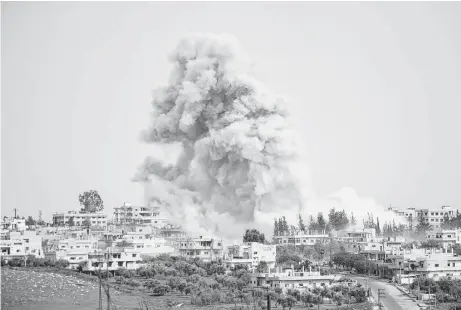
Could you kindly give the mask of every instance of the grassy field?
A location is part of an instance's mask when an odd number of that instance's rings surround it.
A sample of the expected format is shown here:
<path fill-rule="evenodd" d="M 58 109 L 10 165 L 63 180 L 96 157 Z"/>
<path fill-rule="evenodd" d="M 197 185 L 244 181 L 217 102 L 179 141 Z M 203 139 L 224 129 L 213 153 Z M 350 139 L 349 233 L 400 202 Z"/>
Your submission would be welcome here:
<path fill-rule="evenodd" d="M 22 309 L 45 310 L 62 310 L 67 309 L 96 310 L 99 306 L 99 286 L 96 277 L 86 275 L 67 270 L 55 270 L 48 268 L 41 268 L 29 269 L 2 267 L 2 299 L 1 304 L 3 309 L 17 310 Z M 144 287 L 133 288 L 128 286 L 116 284 L 113 277 L 110 282 L 113 303 L 111 309 L 125 310 L 146 309 L 147 304 L 149 310 L 155 309 L 166 309 L 169 301 L 175 305 L 182 304 L 181 309 L 236 309 L 235 304 L 221 304 L 206 306 L 197 306 L 191 305 L 191 297 L 175 291 L 169 293 L 164 296 L 154 296 Z M 351 306 L 347 309 L 366 310 L 372 309 L 366 303 Z M 338 309 L 337 305 L 320 305 L 321 310 Z M 310 308 L 298 305 L 291 309 L 317 309 L 317 306 Z M 253 309 L 253 304 L 249 305 L 240 304 L 241 309 Z M 103 300 L 103 309 L 107 309 L 106 300 Z M 281 306 L 277 307 L 272 303 L 272 309 L 282 309 Z M 346 309 L 345 305 L 339 309 Z M 222 291 L 226 294 L 226 290 Z"/>

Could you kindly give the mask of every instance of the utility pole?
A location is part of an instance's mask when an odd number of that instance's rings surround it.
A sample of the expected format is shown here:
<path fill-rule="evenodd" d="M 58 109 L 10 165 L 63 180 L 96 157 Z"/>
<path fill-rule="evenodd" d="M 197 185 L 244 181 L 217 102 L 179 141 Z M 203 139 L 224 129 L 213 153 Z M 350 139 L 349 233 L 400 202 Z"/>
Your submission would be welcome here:
<path fill-rule="evenodd" d="M 16 220 L 17 216 L 17 210 L 15 207 L 13 210 L 15 214 L 14 217 Z"/>
<path fill-rule="evenodd" d="M 42 221 L 42 212 L 43 211 L 39 210 L 39 222 L 41 225 Z"/>
<path fill-rule="evenodd" d="M 378 289 L 378 305 L 380 309 L 382 308 L 381 299 L 381 298 L 385 297 L 385 290 L 383 289 Z"/>

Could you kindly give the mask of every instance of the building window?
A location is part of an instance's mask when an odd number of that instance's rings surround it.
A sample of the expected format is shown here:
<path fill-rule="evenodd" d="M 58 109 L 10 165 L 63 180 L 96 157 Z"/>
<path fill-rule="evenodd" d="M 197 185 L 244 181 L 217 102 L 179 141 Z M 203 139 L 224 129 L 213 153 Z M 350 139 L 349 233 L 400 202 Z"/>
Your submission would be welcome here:
<path fill-rule="evenodd" d="M 435 267 L 439 267 L 439 264 L 435 264 Z"/>

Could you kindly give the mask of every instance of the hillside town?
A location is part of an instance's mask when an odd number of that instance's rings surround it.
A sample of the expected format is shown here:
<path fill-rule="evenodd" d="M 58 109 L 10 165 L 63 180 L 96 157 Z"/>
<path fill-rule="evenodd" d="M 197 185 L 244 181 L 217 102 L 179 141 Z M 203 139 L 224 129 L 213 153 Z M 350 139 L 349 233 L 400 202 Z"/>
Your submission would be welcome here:
<path fill-rule="evenodd" d="M 461 287 L 455 285 L 448 291 L 431 292 L 423 288 L 429 280 L 435 287 L 438 282 L 454 281 L 461 284 L 461 216 L 458 210 L 448 206 L 424 209 L 410 208 L 405 209 L 389 208 L 384 212 L 392 213 L 394 223 L 385 223 L 380 227 L 379 219 L 370 214 L 362 223 L 357 223 L 353 214 L 348 215 L 343 211 L 331 209 L 328 215 L 318 214 L 309 218 L 305 224 L 300 214 L 297 225 L 289 225 L 284 217 L 274 220 L 274 232 L 272 238 L 268 238 L 255 229 L 247 229 L 240 243 L 232 244 L 217 236 L 189 235 L 162 214 L 160 201 L 154 198 L 145 206 L 133 205 L 127 202 L 113 208 L 113 215 L 109 216 L 103 212 L 102 201 L 97 191 L 88 191 L 81 196 L 82 209 L 53 214 L 51 221 L 35 220 L 31 217 L 3 217 L 1 224 L 1 254 L 2 266 L 20 267 L 55 266 L 91 275 L 99 275 L 104 272 L 112 277 L 131 272 L 142 274 L 154 269 L 153 274 L 159 273 L 155 266 L 167 258 L 176 262 L 200 262 L 209 266 L 219 266 L 220 272 L 207 272 L 217 277 L 245 269 L 248 274 L 246 288 L 258 289 L 272 289 L 282 295 L 294 297 L 292 303 L 321 304 L 337 301 L 338 305 L 345 302 L 335 295 L 321 295 L 319 289 L 338 289 L 345 285 L 363 287 L 363 300 L 355 297 L 355 303 L 369 298 L 384 308 L 383 302 L 378 302 L 381 291 L 374 291 L 370 281 L 381 281 L 413 296 L 416 304 L 423 306 L 436 302 L 456 302 L 461 300 Z M 154 282 L 143 285 L 163 296 L 175 287 L 162 290 L 163 285 Z M 261 305 L 267 307 L 264 300 Z"/>

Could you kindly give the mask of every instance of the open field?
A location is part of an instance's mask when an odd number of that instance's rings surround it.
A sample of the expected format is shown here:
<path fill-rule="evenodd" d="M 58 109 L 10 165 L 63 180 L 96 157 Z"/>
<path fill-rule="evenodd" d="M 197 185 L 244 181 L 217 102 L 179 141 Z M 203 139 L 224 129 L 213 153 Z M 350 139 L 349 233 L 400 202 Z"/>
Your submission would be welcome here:
<path fill-rule="evenodd" d="M 63 310 L 68 309 L 97 310 L 99 303 L 99 286 L 97 282 L 97 278 L 65 270 L 55 271 L 51 269 L 38 269 L 8 268 L 2 268 L 2 309 L 18 310 L 22 309 L 45 310 Z M 180 309 L 236 309 L 234 304 L 218 304 L 206 306 L 197 306 L 191 305 L 191 297 L 175 291 L 168 293 L 164 296 L 152 296 L 145 287 L 132 288 L 122 285 L 117 285 L 112 277 L 111 282 L 111 294 L 114 307 L 110 309 L 127 310 L 142 309 L 141 301 L 149 304 L 149 309 L 167 309 L 168 300 L 176 305 L 183 304 Z M 350 309 L 370 309 L 369 305 L 365 303 L 352 305 Z M 338 309 L 337 305 L 321 305 L 320 310 L 333 309 Z M 317 309 L 317 306 L 309 308 L 299 304 L 291 309 Z M 245 309 L 253 309 L 252 305 L 239 304 Z M 281 306 L 275 307 L 275 303 L 271 303 L 273 309 L 282 309 Z M 106 309 L 106 301 L 103 299 L 103 308 Z"/>

